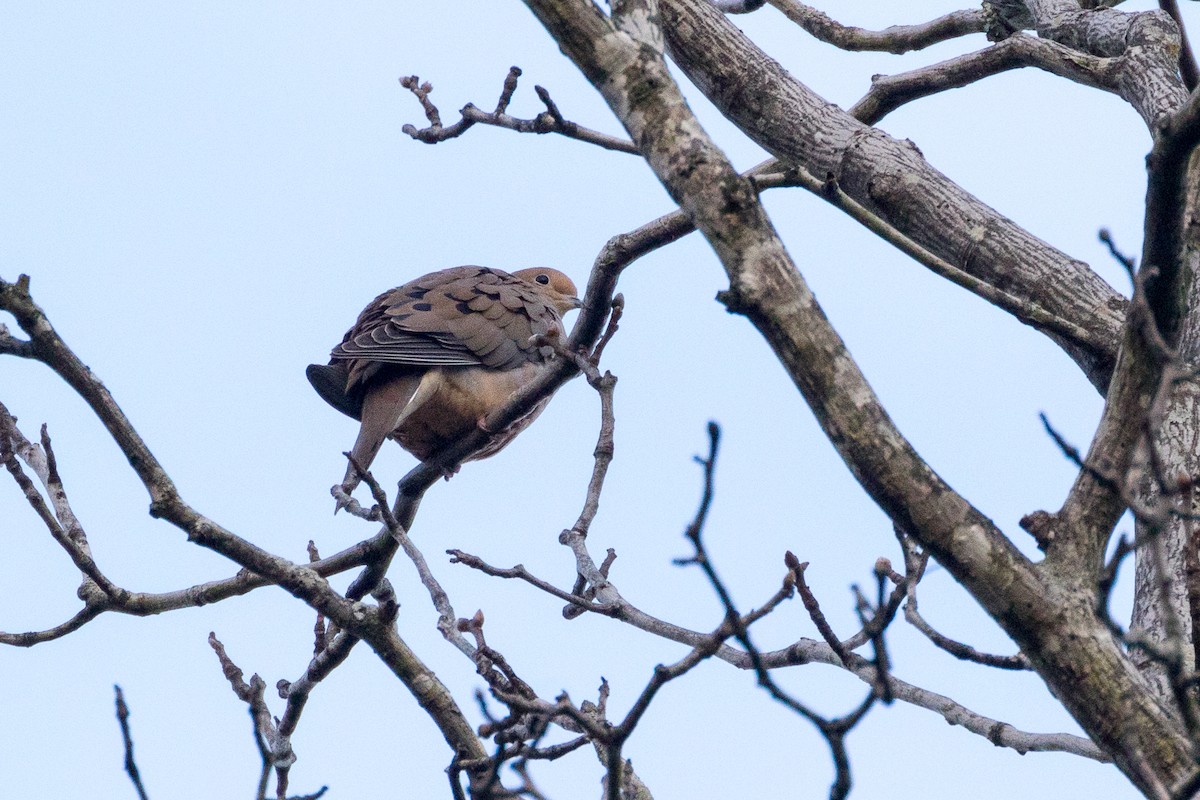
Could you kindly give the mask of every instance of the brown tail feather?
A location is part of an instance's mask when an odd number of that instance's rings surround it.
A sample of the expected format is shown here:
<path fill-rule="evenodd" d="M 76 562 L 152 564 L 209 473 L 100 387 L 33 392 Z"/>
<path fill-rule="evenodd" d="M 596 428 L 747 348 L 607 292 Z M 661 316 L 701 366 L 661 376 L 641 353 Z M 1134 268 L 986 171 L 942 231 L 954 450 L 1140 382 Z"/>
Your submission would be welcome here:
<path fill-rule="evenodd" d="M 404 375 L 371 387 L 365 395 L 361 404 L 361 427 L 351 454 L 363 469 L 368 469 L 382 444 L 398 425 L 421 381 L 422 375 Z M 342 487 L 349 493 L 359 482 L 352 463 L 348 466 Z"/>

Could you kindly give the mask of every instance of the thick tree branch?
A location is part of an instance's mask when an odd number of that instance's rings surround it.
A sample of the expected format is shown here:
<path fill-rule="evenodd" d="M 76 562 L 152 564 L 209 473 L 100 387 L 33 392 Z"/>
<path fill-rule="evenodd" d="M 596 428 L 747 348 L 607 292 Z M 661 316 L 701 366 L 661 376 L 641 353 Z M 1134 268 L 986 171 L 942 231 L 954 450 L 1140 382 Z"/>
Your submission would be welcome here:
<path fill-rule="evenodd" d="M 1019 643 L 1032 635 L 1059 635 L 1076 622 L 1056 616 L 1042 583 L 1026 560 L 979 514 L 941 482 L 898 435 L 784 253 L 752 195 L 738 190 L 738 177 L 695 123 L 654 53 L 652 34 L 635 42 L 585 2 L 530 0 L 530 5 L 567 53 L 608 100 L 660 179 L 709 240 L 729 271 L 732 285 L 728 305 L 750 317 L 768 339 L 860 481 L 877 502 L 905 528 L 923 535 L 923 543 L 967 585 Z M 668 34 L 684 29 L 694 36 L 707 26 L 720 31 L 691 45 L 720 57 L 719 38 L 738 35 L 720 14 L 705 4 L 673 1 L 659 4 Z M 1067 669 L 1072 679 L 1120 686 L 1137 677 L 1103 627 L 1092 623 L 1104 635 L 1088 642 L 1089 655 L 1101 660 L 1109 674 L 1103 676 Z M 1130 711 L 1140 724 L 1146 716 L 1161 730 L 1170 724 L 1157 708 L 1135 705 Z M 1096 720 L 1094 709 L 1087 723 L 1122 726 L 1130 720 Z M 1041 664 L 1047 676 L 1063 664 Z M 722 200 L 709 206 L 704 199 L 716 196 Z"/>
<path fill-rule="evenodd" d="M 1052 313 L 1036 298 L 1016 295 L 977 277 L 938 256 L 894 227 L 885 219 L 856 201 L 833 180 L 817 181 L 801 169 L 794 168 L 787 172 L 762 176 L 754 169 L 750 173 L 756 185 L 765 178 L 771 178 L 807 189 L 841 210 L 876 235 L 939 276 L 969 291 L 1022 321 L 1062 340 L 1080 342 L 1101 352 L 1110 345 L 1094 330 Z"/>
<path fill-rule="evenodd" d="M 1186 89 L 1190 92 L 1195 90 L 1200 83 L 1200 70 L 1184 25 L 1177 0 L 1159 0 L 1160 8 L 1169 14 L 1180 30 L 1180 74 Z"/>
<path fill-rule="evenodd" d="M 1156 792 L 1178 780 L 1188 746 L 1176 719 L 1145 694 L 1143 683 L 1107 629 L 1096 620 L 1087 598 L 1052 596 L 1049 585 L 991 524 L 940 481 L 899 436 L 798 276 L 773 277 L 778 268 L 752 250 L 728 259 L 719 240 L 694 216 L 730 272 L 731 286 L 726 305 L 749 316 L 767 338 L 857 478 L 879 505 L 947 567 L 1015 640 L 1085 729 L 1111 749 L 1117 764 L 1145 791 Z M 667 39 L 678 64 L 734 118 L 741 102 L 750 103 L 755 119 L 775 118 L 763 105 L 767 86 L 721 84 L 718 77 L 729 63 L 745 64 L 757 51 L 722 15 L 698 0 L 662 0 L 660 8 Z M 787 85 L 787 76 L 771 62 L 745 74 L 776 77 L 775 88 L 794 104 L 803 102 L 803 87 Z M 654 167 L 653 151 L 619 107 L 610 101 Z M 739 234 L 756 227 L 752 219 L 741 217 Z M 585 67 L 585 74 L 599 83 L 606 73 L 593 74 Z M 746 119 L 747 132 L 754 136 L 758 129 Z M 568 54 L 579 60 L 578 51 L 566 46 Z M 1123 709 L 1114 720 L 1112 708 Z M 1062 639 L 1063 647 L 1047 644 Z"/>
<path fill-rule="evenodd" d="M 1026 4 L 1039 36 L 1081 52 L 1103 57 L 1118 57 L 1114 74 L 1117 93 L 1133 106 L 1152 131 L 1179 108 L 1187 96 L 1179 71 L 1180 30 L 1168 13 L 1162 10 L 1129 13 L 1110 8 L 1081 10 L 1078 3 L 1061 0 L 1028 0 Z"/>
<path fill-rule="evenodd" d="M 1025 67 L 1035 67 L 1086 86 L 1116 91 L 1114 60 L 1087 55 L 1053 42 L 1018 33 L 985 49 L 896 75 L 873 77 L 871 90 L 848 111 L 856 118 L 873 124 L 906 103 L 941 92 L 969 85 L 990 76 Z"/>
<path fill-rule="evenodd" d="M 1025 316 L 1017 317 L 1059 342 L 1101 391 L 1108 386 L 1126 302 L 1085 264 L 1050 247 L 963 190 L 930 166 L 911 143 L 897 141 L 821 99 L 787 72 L 723 17 L 678 16 L 674 3 L 663 3 L 667 39 L 674 61 L 726 116 L 774 156 L 822 180 L 831 175 L 843 192 L 910 239 L 962 271 L 1093 333 L 1084 341 L 1066 338 Z M 1095 342 L 1105 342 L 1103 350 L 1096 350 Z"/>

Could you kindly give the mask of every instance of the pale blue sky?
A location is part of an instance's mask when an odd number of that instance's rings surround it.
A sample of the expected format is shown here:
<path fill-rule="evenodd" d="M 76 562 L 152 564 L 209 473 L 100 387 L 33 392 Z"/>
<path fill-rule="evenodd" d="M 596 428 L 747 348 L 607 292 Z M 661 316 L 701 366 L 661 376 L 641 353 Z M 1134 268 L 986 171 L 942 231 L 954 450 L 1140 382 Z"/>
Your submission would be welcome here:
<path fill-rule="evenodd" d="M 434 148 L 412 141 L 399 129 L 424 117 L 397 79 L 414 72 L 429 82 L 447 123 L 466 102 L 491 107 L 510 64 L 526 72 L 510 111 L 529 117 L 541 110 L 532 85 L 545 85 L 569 119 L 616 134 L 620 126 L 519 2 L 430 3 L 7 3 L 0 11 L 0 276 L 31 275 L 34 296 L 69 343 L 109 387 L 194 506 L 260 545 L 299 561 L 309 538 L 330 554 L 374 530 L 330 509 L 355 424 L 325 406 L 303 379 L 375 294 L 427 271 L 470 262 L 508 269 L 550 264 L 582 282 L 605 240 L 671 209 L 670 201 L 640 160 L 565 140 L 482 128 Z M 861 492 L 750 325 L 712 300 L 725 278 L 705 243 L 693 236 L 638 263 L 621 279 L 628 313 L 603 365 L 617 374 L 617 452 L 591 546 L 619 551 L 612 577 L 625 596 L 649 612 L 700 630 L 715 627 L 721 612 L 698 570 L 672 566 L 698 497 L 707 419 L 725 426 L 716 500 L 706 536 L 710 551 L 744 609 L 762 603 L 779 583 L 785 549 L 812 563 L 807 574 L 833 624 L 845 635 L 854 624 L 850 583 L 868 584 L 876 556 L 898 557 L 888 523 Z M 910 262 L 816 199 L 794 190 L 769 193 L 766 203 L 801 269 L 903 431 L 949 482 L 1032 551 L 1015 521 L 1033 509 L 1057 508 L 1074 474 L 1041 430 L 1039 410 L 1079 445 L 1087 442 L 1101 405 L 1096 392 L 1049 341 Z M 239 666 L 273 683 L 300 675 L 310 654 L 312 613 L 276 589 L 152 619 L 104 617 L 63 641 L 0 653 L 0 762 L 9 798 L 131 797 L 112 711 L 112 683 L 125 687 L 142 771 L 153 799 L 251 795 L 258 766 L 245 710 L 228 689 L 205 637 L 215 630 Z M 555 537 L 579 514 L 598 422 L 596 395 L 579 380 L 563 389 L 540 420 L 497 458 L 471 465 L 429 493 L 413 530 L 462 617 L 484 609 L 489 640 L 544 697 L 592 698 L 603 675 L 613 686 L 612 708 L 623 714 L 656 665 L 686 651 L 603 618 L 563 621 L 558 600 L 446 563 L 440 552 L 454 546 L 569 586 L 572 562 Z M 993 206 L 1126 289 L 1095 233 L 1107 225 L 1130 252 L 1138 251 L 1148 135 L 1134 111 L 1115 98 L 1030 70 L 913 104 L 884 121 L 887 132 L 912 139 L 934 165 Z M 657 798 L 826 796 L 831 772 L 825 747 L 809 725 L 769 701 L 748 675 L 714 662 L 662 692 L 626 750 Z M 69 492 L 101 566 L 122 587 L 164 591 L 231 574 L 230 566 L 147 516 L 144 492 L 83 403 L 39 365 L 0 358 L 0 395 L 30 436 L 48 422 Z M 409 695 L 364 647 L 314 693 L 295 739 L 294 793 L 331 785 L 330 797 L 445 797 L 448 749 Z M 1016 755 L 909 706 L 876 709 L 849 741 L 859 798 L 1135 797 L 1116 770 L 1066 755 Z M 0 482 L 0 630 L 45 629 L 75 612 L 77 576 L 12 485 Z M 1036 678 L 958 664 L 899 622 L 891 635 L 896 674 L 1026 730 L 1076 730 Z M 737 23 L 827 99 L 848 107 L 879 72 L 893 73 L 986 45 L 981 35 L 908 56 L 837 53 L 766 9 Z M 435 614 L 409 566 L 398 560 L 390 573 L 401 600 L 400 631 L 472 712 L 473 666 L 435 633 Z M 986 650 L 1013 648 L 941 570 L 922 583 L 922 609 L 935 625 Z M 847 711 L 865 692 L 860 681 L 827 667 L 802 667 L 779 679 L 826 714 Z M 600 766 L 584 751 L 534 773 L 554 800 L 597 797 Z M 957 7 L 929 0 L 907 4 L 826 4 L 829 14 L 865 27 L 919 21 Z M 797 601 L 754 628 L 764 649 L 817 634 Z M 706 126 L 742 168 L 764 156 L 690 92 Z M 390 486 L 414 460 L 389 444 L 375 471 Z"/>

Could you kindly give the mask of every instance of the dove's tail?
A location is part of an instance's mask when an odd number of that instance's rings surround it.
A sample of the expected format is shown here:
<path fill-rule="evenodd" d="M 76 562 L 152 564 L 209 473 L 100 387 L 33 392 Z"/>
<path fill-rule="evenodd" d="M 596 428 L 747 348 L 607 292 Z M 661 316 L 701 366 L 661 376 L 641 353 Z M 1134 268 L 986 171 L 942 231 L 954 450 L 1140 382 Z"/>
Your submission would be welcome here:
<path fill-rule="evenodd" d="M 408 408 L 425 376 L 409 374 L 396 377 L 371 387 L 364 396 L 361 405 L 361 426 L 358 436 L 350 454 L 364 470 L 369 468 L 382 444 L 412 410 Z M 342 484 L 349 493 L 359 482 L 353 464 L 349 464 Z"/>

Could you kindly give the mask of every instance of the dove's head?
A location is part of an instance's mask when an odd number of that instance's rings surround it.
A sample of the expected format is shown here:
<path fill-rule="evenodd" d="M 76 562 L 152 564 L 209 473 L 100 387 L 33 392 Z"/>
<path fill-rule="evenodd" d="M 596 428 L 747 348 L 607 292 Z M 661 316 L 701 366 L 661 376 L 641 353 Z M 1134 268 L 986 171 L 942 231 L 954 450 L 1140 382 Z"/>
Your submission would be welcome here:
<path fill-rule="evenodd" d="M 560 271 L 550 268 L 533 268 L 516 271 L 514 275 L 536 286 L 540 292 L 547 300 L 561 315 L 570 310 L 579 308 L 582 304 L 577 295 L 577 288 L 570 278 Z"/>

